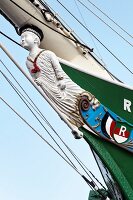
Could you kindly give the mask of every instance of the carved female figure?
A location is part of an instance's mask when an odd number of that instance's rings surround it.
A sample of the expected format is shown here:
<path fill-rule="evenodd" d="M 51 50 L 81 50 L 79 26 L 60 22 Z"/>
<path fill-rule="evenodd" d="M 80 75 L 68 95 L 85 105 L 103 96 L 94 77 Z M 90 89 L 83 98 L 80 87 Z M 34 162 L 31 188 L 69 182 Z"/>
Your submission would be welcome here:
<path fill-rule="evenodd" d="M 43 37 L 43 34 L 41 30 L 36 27 L 32 25 L 26 25 L 26 26 L 20 29 L 21 39 L 21 45 L 28 50 L 29 50 L 29 54 L 27 58 L 26 64 L 29 71 L 31 75 L 35 82 L 39 85 L 50 100 L 58 109 L 63 115 L 73 126 L 73 133 L 76 139 L 77 138 L 82 138 L 82 132 L 78 131 L 78 127 L 85 125 L 79 113 L 78 104 L 78 99 L 81 94 L 85 92 L 82 88 L 72 81 L 68 76 L 62 69 L 57 57 L 54 53 L 48 50 L 41 49 L 39 48 L 40 42 Z M 92 97 L 90 93 L 87 94 L 90 95 L 90 99 Z"/>

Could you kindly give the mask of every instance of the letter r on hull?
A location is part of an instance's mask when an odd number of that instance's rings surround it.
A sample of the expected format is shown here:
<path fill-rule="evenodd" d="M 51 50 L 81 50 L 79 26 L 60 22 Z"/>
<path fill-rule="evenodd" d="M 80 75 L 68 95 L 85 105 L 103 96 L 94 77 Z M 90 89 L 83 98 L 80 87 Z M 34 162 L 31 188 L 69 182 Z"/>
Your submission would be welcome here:
<path fill-rule="evenodd" d="M 124 110 L 130 112 L 131 112 L 131 107 L 130 109 L 131 105 L 131 101 L 127 99 L 124 99 Z"/>

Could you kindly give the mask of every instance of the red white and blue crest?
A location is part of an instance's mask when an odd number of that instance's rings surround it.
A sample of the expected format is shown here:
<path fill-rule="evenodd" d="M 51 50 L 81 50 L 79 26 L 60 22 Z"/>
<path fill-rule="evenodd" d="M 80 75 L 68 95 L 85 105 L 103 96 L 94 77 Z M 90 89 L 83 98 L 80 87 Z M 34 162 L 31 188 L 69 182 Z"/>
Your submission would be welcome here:
<path fill-rule="evenodd" d="M 100 104 L 95 110 L 89 101 L 87 97 L 88 96 L 83 96 L 80 101 L 79 106 L 80 113 L 86 125 L 88 125 L 90 129 L 94 132 L 99 136 L 108 140 L 124 148 L 125 148 L 130 151 L 133 152 L 133 125 L 129 123 L 125 120 L 120 117 L 109 109 L 104 106 L 105 105 Z M 84 105 L 85 102 L 85 107 Z"/>

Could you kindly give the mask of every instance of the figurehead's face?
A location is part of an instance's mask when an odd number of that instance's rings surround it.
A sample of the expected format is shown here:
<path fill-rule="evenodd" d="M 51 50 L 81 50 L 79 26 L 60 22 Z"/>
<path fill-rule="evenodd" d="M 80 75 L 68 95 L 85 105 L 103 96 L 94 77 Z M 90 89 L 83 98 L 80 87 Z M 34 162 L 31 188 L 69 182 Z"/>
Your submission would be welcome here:
<path fill-rule="evenodd" d="M 37 45 L 38 47 L 40 43 L 40 40 L 38 36 L 32 32 L 28 31 L 26 31 L 22 33 L 21 36 L 21 42 L 20 42 L 22 46 L 26 49 L 30 51 L 32 49 Z"/>

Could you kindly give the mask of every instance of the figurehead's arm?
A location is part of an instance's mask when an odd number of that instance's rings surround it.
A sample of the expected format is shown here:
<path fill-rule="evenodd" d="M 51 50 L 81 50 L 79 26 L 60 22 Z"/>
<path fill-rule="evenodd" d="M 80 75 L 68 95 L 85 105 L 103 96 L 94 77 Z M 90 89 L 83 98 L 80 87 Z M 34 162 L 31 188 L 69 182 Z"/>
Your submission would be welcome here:
<path fill-rule="evenodd" d="M 64 76 L 63 78 L 63 71 L 57 57 L 53 52 L 49 51 L 50 57 L 52 63 L 53 69 L 54 69 L 57 80 L 63 80 Z"/>

